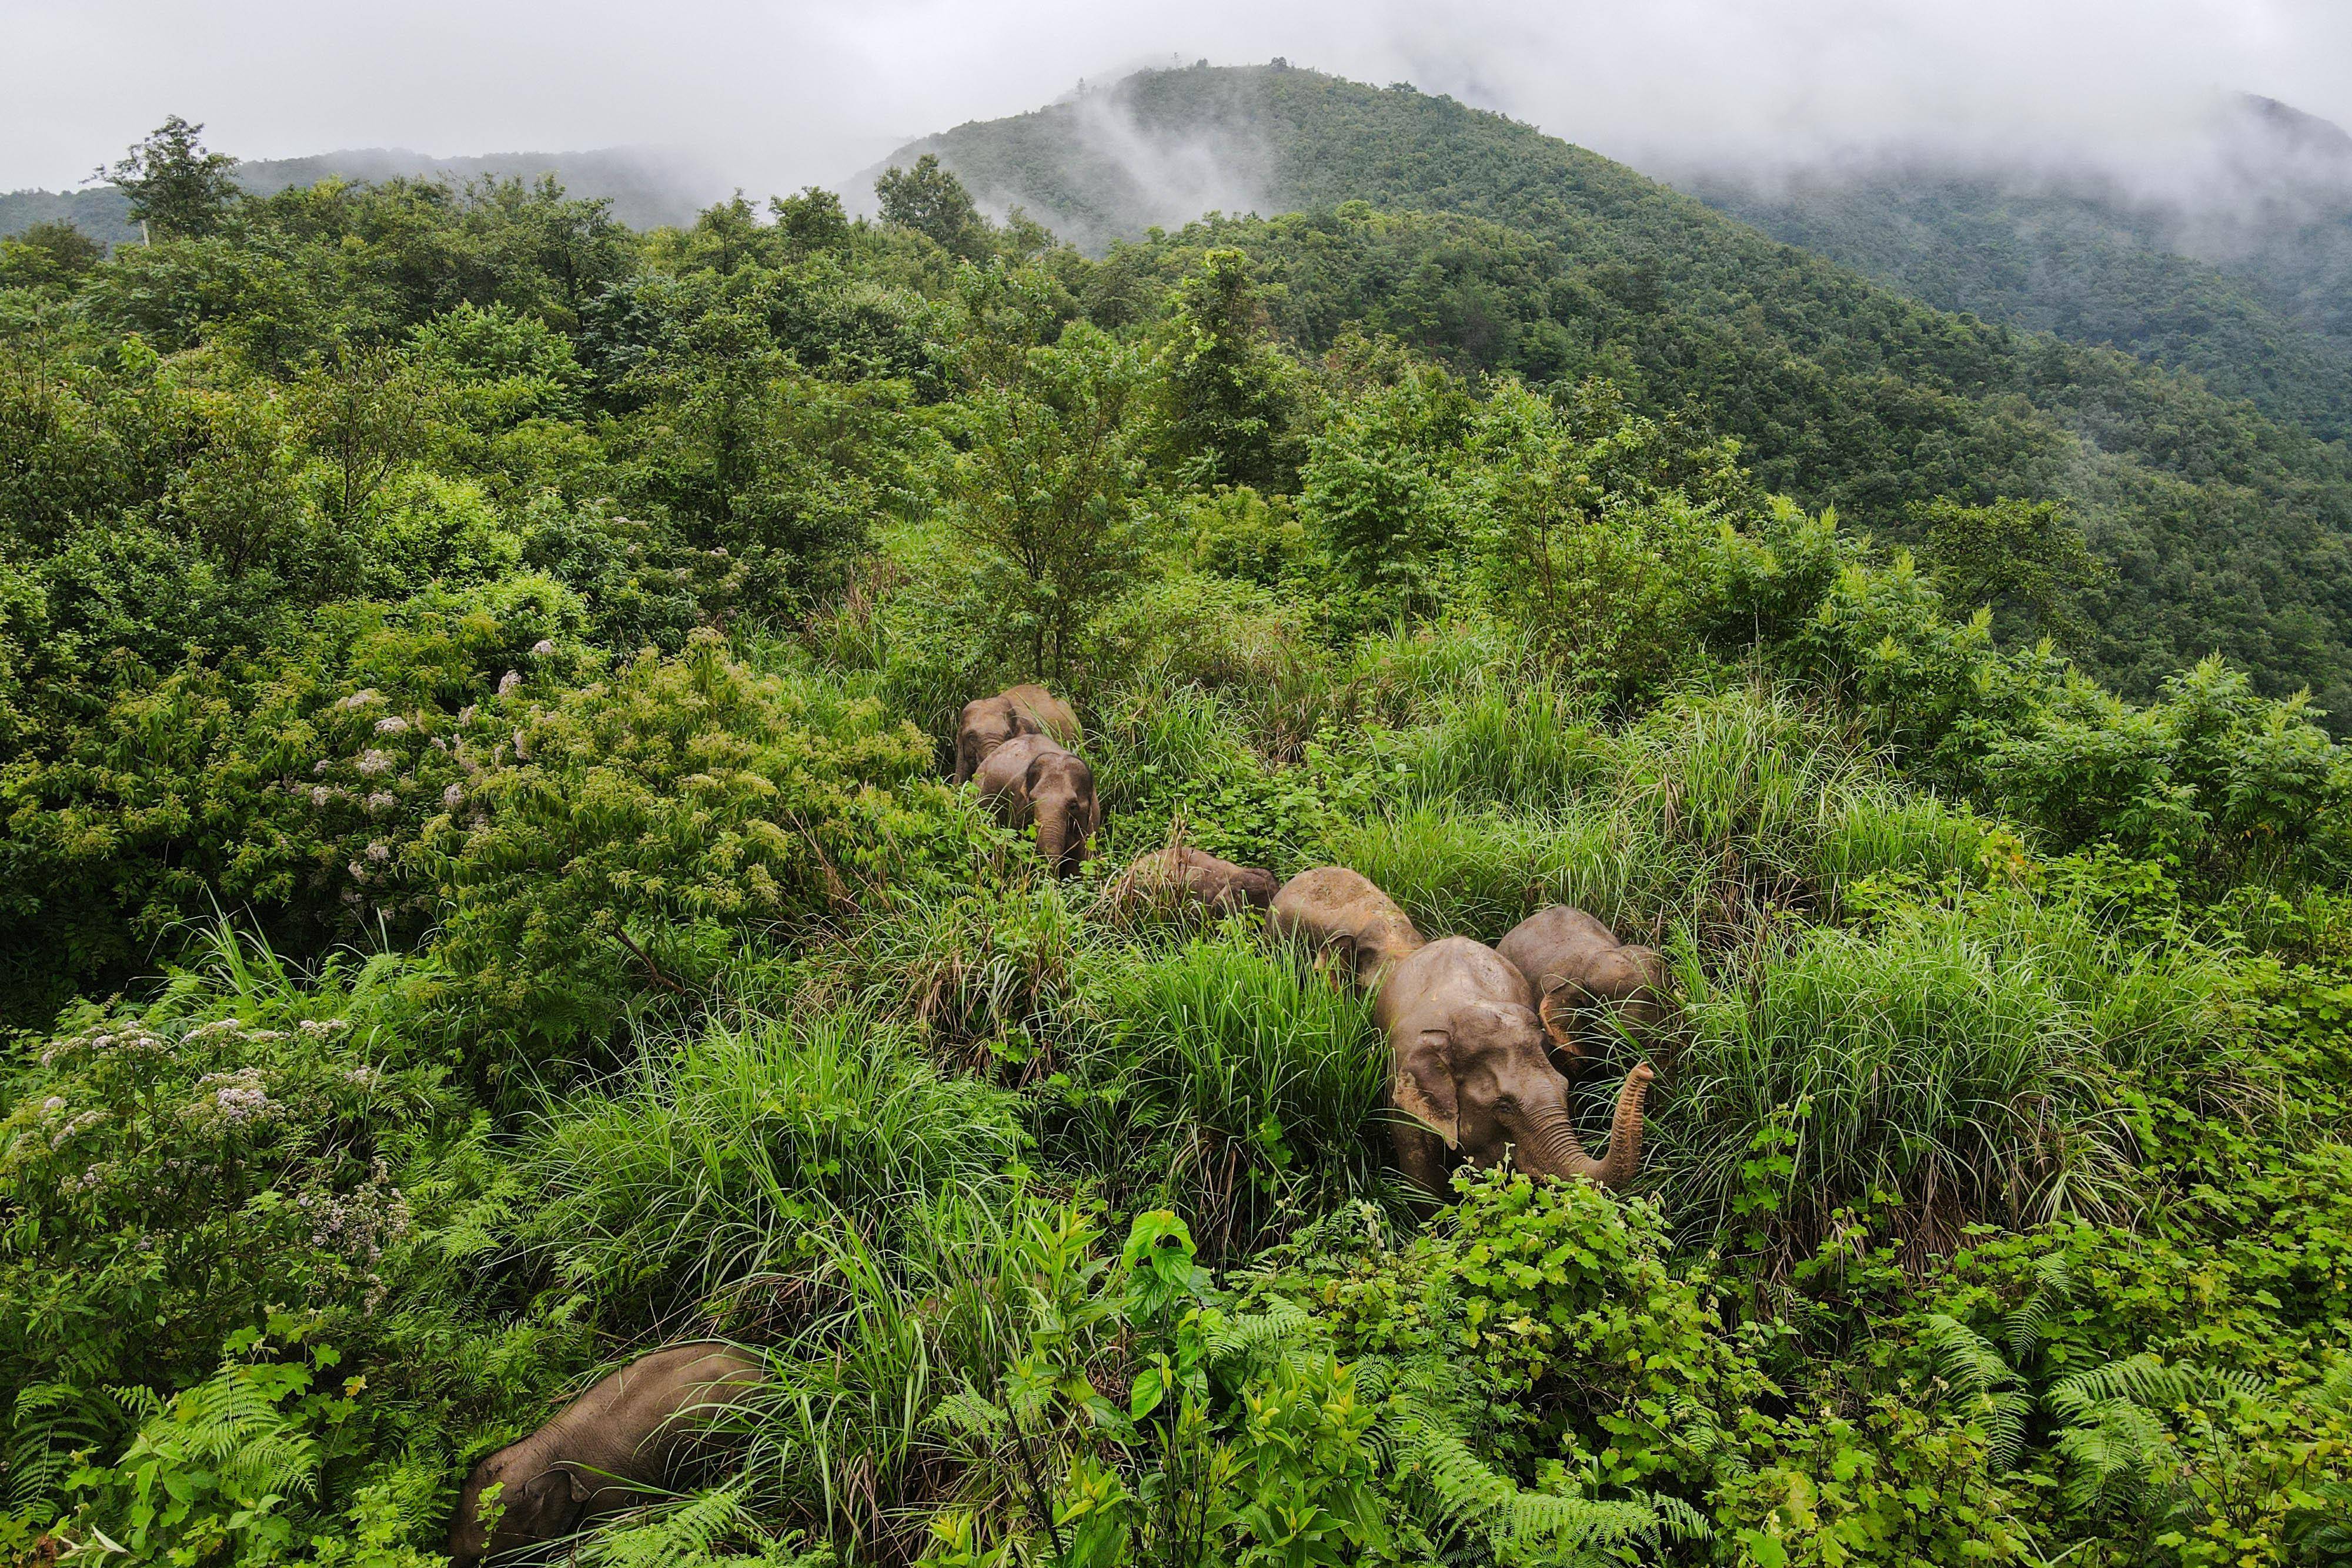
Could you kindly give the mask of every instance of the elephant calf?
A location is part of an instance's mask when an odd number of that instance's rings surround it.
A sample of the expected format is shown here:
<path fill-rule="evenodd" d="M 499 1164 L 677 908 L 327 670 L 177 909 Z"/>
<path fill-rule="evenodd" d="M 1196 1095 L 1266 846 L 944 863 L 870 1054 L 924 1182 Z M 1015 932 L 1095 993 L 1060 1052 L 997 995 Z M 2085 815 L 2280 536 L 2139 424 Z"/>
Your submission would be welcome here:
<path fill-rule="evenodd" d="M 1312 869 L 1292 879 L 1275 894 L 1268 914 L 1268 927 L 1276 936 L 1302 942 L 1319 954 L 1334 953 L 1347 965 L 1359 991 L 1373 992 L 1391 968 L 1423 946 L 1422 937 L 1399 905 L 1368 879 L 1352 870 L 1335 866 Z"/>
<path fill-rule="evenodd" d="M 1187 845 L 1176 845 L 1145 853 L 1133 862 L 1119 883 L 1116 895 L 1122 904 L 1163 908 L 1198 906 L 1218 915 L 1268 907 L 1279 885 L 1270 871 L 1236 864 Z"/>
<path fill-rule="evenodd" d="M 1520 922 L 1497 946 L 1500 955 L 1514 965 L 1529 982 L 1529 998 L 1555 1047 L 1572 1067 L 1583 1058 L 1573 1022 L 1606 1010 L 1635 1029 L 1654 1029 L 1666 1018 L 1673 1007 L 1672 976 L 1664 955 L 1650 947 L 1620 943 L 1612 932 L 1593 916 L 1572 907 L 1554 904 Z"/>
<path fill-rule="evenodd" d="M 1397 965 L 1379 994 L 1374 1015 L 1391 1042 L 1391 1099 L 1405 1116 L 1391 1128 L 1399 1163 L 1409 1181 L 1442 1198 L 1450 1152 L 1457 1150 L 1476 1165 L 1489 1167 L 1509 1157 L 1522 1172 L 1561 1179 L 1580 1177 L 1614 1188 L 1631 1180 L 1639 1168 L 1643 1105 L 1654 1071 L 1646 1065 L 1635 1066 L 1622 1089 L 1605 1157 L 1588 1155 L 1572 1125 L 1567 1081 L 1549 1061 L 1545 1033 L 1527 1000 L 1527 980 L 1495 949 L 1456 936 L 1423 946 Z"/>
<path fill-rule="evenodd" d="M 762 1362 L 721 1342 L 694 1342 L 655 1351 L 601 1380 L 536 1431 L 479 1460 L 465 1483 L 448 1536 L 448 1553 L 456 1568 L 467 1568 L 483 1557 L 572 1534 L 592 1517 L 636 1506 L 669 1479 L 698 1431 L 763 1379 Z M 494 1531 L 480 1520 L 481 1494 L 496 1483 L 500 1515 Z"/>
<path fill-rule="evenodd" d="M 995 747 L 982 762 L 976 776 L 980 798 L 992 808 L 1002 822 L 1013 829 L 1034 826 L 1038 852 L 1057 875 L 1074 874 L 1091 853 L 1091 837 L 1100 825 L 1100 810 L 1093 778 L 1087 763 L 1049 736 L 1040 733 L 1017 736 Z"/>
<path fill-rule="evenodd" d="M 992 696 L 968 702 L 961 712 L 957 734 L 954 781 L 960 785 L 973 777 L 989 755 L 1003 743 L 1023 735 L 1048 735 L 1066 747 L 1076 747 L 1083 733 L 1072 708 L 1041 686 L 1024 683 Z"/>

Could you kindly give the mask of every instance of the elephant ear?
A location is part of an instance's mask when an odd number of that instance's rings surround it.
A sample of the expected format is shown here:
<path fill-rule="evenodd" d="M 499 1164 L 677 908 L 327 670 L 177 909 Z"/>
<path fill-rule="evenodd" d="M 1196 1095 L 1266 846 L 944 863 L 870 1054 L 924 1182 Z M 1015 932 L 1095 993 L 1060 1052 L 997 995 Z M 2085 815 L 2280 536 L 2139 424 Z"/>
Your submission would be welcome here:
<path fill-rule="evenodd" d="M 1538 1018 L 1547 1036 L 1553 1045 L 1570 1055 L 1578 1054 L 1578 1048 L 1565 993 L 1561 988 L 1544 991 L 1538 1004 Z"/>
<path fill-rule="evenodd" d="M 1398 1108 L 1438 1134 L 1449 1148 L 1459 1147 L 1458 1103 L 1450 1034 L 1441 1029 L 1423 1030 L 1399 1055 L 1391 1092 Z"/>

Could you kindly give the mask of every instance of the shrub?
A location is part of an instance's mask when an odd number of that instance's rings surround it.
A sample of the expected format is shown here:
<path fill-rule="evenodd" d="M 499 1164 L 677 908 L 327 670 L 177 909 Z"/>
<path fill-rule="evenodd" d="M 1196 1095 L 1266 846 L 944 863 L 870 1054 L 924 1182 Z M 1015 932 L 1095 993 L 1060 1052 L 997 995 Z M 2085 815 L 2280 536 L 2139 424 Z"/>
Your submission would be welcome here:
<path fill-rule="evenodd" d="M 524 577 L 466 596 L 427 595 L 393 608 L 362 604 L 322 612 L 312 635 L 274 655 L 178 670 L 151 684 L 128 683 L 96 716 L 59 737 L 53 751 L 25 754 L 0 770 L 6 833 L 0 841 L 0 913 L 21 998 L 53 996 L 59 977 L 110 982 L 176 926 L 211 916 L 224 900 L 246 904 L 272 939 L 297 954 L 363 931 L 413 937 L 429 915 L 408 852 L 462 772 L 456 742 L 491 713 L 508 671 L 578 671 L 578 602 L 555 584 Z"/>
<path fill-rule="evenodd" d="M 678 994 L 702 983 L 742 930 L 759 925 L 801 925 L 825 914 L 846 916 L 897 882 L 961 860 L 962 846 L 945 790 L 923 781 L 930 748 L 910 726 L 888 723 L 874 700 L 845 700 L 811 685 L 756 674 L 730 658 L 716 633 L 699 632 L 679 658 L 639 657 L 609 680 L 555 694 L 522 713 L 509 738 L 475 740 L 459 758 L 470 779 L 425 837 L 431 866 L 449 904 L 441 947 L 471 998 L 492 1017 L 546 1044 L 602 1032 L 631 994 L 650 984 Z"/>

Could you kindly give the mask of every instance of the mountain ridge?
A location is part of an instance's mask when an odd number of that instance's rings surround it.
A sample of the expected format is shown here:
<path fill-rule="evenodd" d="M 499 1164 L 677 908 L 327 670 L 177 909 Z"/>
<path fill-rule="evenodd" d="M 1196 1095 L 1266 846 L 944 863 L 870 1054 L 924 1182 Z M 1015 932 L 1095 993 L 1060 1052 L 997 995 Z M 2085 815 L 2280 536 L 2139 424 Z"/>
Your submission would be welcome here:
<path fill-rule="evenodd" d="M 1514 309 L 1577 350 L 1558 363 L 1624 382 L 1654 412 L 1692 406 L 1733 436 L 1765 482 L 1811 505 L 1834 505 L 1861 526 L 1901 539 L 1912 507 L 1946 494 L 1982 503 L 2002 494 L 2066 501 L 2115 570 L 2086 658 L 2107 679 L 2144 695 L 2169 671 L 2217 649 L 2250 665 L 2272 690 L 2309 683 L 2330 708 L 2352 714 L 2352 464 L 2309 433 L 2126 355 L 1922 305 L 1862 273 L 1789 245 L 1622 164 L 1502 116 L 1399 86 L 1379 89 L 1294 68 L 1192 68 L 1132 76 L 1109 91 L 995 121 L 973 122 L 900 149 L 900 162 L 933 151 L 977 193 L 1104 248 L 1169 220 L 1190 193 L 1163 171 L 1216 173 L 1266 212 L 1333 213 L 1349 204 L 1451 215 L 1530 235 L 1549 256 Z M 1350 287 L 1453 287 L 1482 265 L 1434 240 L 1411 258 L 1373 257 Z M 1461 357 L 1478 369 L 1507 365 L 1508 343 Z"/>

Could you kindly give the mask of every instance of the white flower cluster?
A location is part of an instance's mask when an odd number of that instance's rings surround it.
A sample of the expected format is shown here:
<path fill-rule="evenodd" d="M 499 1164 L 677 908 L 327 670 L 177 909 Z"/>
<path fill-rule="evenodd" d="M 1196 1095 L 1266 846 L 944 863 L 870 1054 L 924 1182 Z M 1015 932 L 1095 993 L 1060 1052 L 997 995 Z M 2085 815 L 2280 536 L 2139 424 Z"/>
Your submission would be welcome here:
<path fill-rule="evenodd" d="M 551 640 L 542 639 L 534 644 L 530 650 L 532 655 L 543 657 L 552 655 L 556 650 L 556 645 Z"/>
<path fill-rule="evenodd" d="M 373 1161 L 368 1181 L 347 1195 L 304 1194 L 296 1205 L 309 1212 L 314 1225 L 311 1245 L 341 1253 L 372 1265 L 381 1260 L 385 1249 L 405 1238 L 412 1227 L 411 1210 L 401 1190 L 391 1184 L 388 1162 L 380 1156 Z"/>
<path fill-rule="evenodd" d="M 394 764 L 394 758 L 387 752 L 375 748 L 369 748 L 355 763 L 356 769 L 363 776 L 375 777 L 391 770 Z"/>
<path fill-rule="evenodd" d="M 508 695 L 522 684 L 522 678 L 518 671 L 509 670 L 501 679 L 499 685 L 497 695 L 501 697 Z"/>
<path fill-rule="evenodd" d="M 314 1038 L 324 1038 L 338 1035 L 347 1031 L 351 1027 L 348 1019 L 339 1018 L 323 1019 L 307 1019 L 299 1021 L 297 1028 L 302 1034 Z"/>
<path fill-rule="evenodd" d="M 390 716 L 377 721 L 374 726 L 374 733 L 381 735 L 398 735 L 405 732 L 412 727 L 406 718 L 397 716 Z"/>
<path fill-rule="evenodd" d="M 230 1127 L 271 1119 L 282 1113 L 283 1105 L 268 1095 L 260 1069 L 249 1066 L 228 1071 L 207 1073 L 197 1081 L 197 1098 L 189 1104 L 184 1113 L 191 1119 L 215 1121 Z"/>
<path fill-rule="evenodd" d="M 380 703 L 383 700 L 379 693 L 373 688 L 365 688 L 341 699 L 334 705 L 338 710 L 352 711 Z"/>
<path fill-rule="evenodd" d="M 38 1054 L 38 1062 L 47 1067 L 83 1051 L 102 1054 L 132 1055 L 163 1055 L 172 1050 L 173 1042 L 142 1024 L 133 1024 L 90 1034 L 69 1036 L 51 1041 Z"/>
<path fill-rule="evenodd" d="M 59 1149 L 73 1137 L 110 1119 L 109 1112 L 95 1109 L 79 1113 L 68 1120 L 51 1135 L 50 1145 L 53 1152 Z"/>

